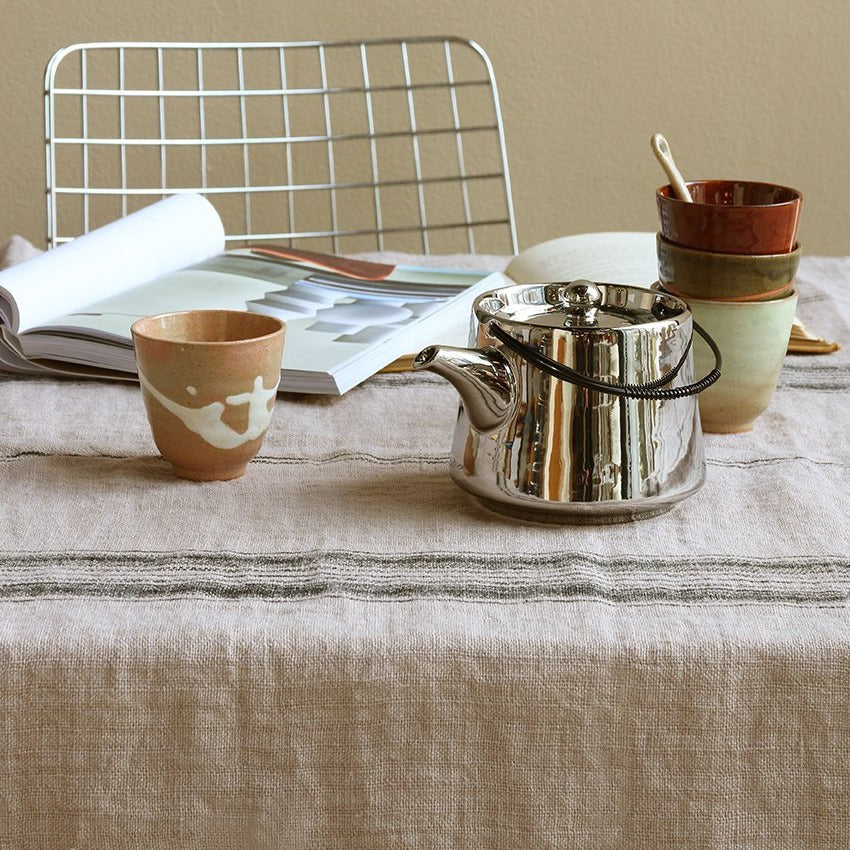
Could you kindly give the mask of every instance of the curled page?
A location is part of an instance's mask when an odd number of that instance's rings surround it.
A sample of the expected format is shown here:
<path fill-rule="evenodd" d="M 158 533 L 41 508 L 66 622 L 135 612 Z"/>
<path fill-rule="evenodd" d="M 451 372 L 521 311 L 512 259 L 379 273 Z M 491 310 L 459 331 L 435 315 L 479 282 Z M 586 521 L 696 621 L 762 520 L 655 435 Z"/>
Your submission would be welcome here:
<path fill-rule="evenodd" d="M 225 246 L 224 229 L 219 215 L 207 199 L 198 194 L 177 194 L 128 215 L 58 247 L 0 272 L 0 319 L 17 334 L 57 317 L 83 308 L 90 304 L 222 253 Z"/>

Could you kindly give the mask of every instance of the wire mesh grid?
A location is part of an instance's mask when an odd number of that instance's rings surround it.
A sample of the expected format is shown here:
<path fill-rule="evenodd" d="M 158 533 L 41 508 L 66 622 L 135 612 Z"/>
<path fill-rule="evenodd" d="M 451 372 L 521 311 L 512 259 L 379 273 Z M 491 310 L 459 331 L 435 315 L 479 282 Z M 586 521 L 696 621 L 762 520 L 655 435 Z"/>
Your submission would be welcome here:
<path fill-rule="evenodd" d="M 45 85 L 47 240 L 51 248 L 170 194 L 196 191 L 208 197 L 221 215 L 230 247 L 262 241 L 343 253 L 374 250 L 394 250 L 427 253 L 516 253 L 517 243 L 501 109 L 491 62 L 479 44 L 451 36 L 359 41 L 250 43 L 107 43 L 72 45 L 55 53 L 47 67 Z"/>

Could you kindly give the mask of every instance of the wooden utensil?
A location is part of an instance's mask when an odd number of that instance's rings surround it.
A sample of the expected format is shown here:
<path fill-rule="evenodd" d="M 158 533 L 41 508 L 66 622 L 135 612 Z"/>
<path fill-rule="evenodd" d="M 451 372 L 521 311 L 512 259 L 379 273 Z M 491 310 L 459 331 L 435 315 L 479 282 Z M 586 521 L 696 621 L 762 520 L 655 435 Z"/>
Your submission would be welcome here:
<path fill-rule="evenodd" d="M 668 177 L 677 197 L 686 202 L 692 202 L 692 198 L 685 181 L 675 163 L 668 142 L 662 134 L 656 132 L 651 139 L 651 146 L 655 155 Z"/>
<path fill-rule="evenodd" d="M 810 332 L 796 317 L 792 328 L 787 349 L 789 353 L 814 354 L 822 354 L 834 352 L 840 349 L 840 345 L 836 342 L 830 342 Z"/>

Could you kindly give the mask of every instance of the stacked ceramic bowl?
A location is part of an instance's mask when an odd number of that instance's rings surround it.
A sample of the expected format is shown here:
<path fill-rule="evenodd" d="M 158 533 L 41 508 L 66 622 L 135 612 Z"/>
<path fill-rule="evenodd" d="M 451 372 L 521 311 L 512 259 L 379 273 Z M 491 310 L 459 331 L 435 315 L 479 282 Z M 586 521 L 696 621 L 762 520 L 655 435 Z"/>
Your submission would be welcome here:
<path fill-rule="evenodd" d="M 662 186 L 656 193 L 660 225 L 657 242 L 660 287 L 687 301 L 696 321 L 715 338 L 723 355 L 724 366 L 721 380 L 700 395 L 700 414 L 705 431 L 731 433 L 751 430 L 755 419 L 770 405 L 784 359 L 796 309 L 795 279 L 800 259 L 797 232 L 802 196 L 796 189 L 769 183 L 725 180 L 704 180 L 686 183 L 692 201 L 676 197 L 671 186 Z M 708 371 L 712 359 L 707 346 L 695 343 L 695 369 Z"/>

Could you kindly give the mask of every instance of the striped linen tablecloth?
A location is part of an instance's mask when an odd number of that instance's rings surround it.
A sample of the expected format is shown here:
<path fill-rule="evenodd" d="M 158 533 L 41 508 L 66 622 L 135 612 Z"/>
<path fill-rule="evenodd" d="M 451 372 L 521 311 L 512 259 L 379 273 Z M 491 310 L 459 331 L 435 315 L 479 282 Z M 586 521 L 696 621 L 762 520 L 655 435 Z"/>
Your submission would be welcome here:
<path fill-rule="evenodd" d="M 661 848 L 846 847 L 850 820 L 850 259 L 810 257 L 801 264 L 799 315 L 806 325 L 845 345 L 835 355 L 788 357 L 775 401 L 750 434 L 706 437 L 708 476 L 705 488 L 664 516 L 620 525 L 566 528 L 527 524 L 488 513 L 449 480 L 447 462 L 458 402 L 453 388 L 429 374 L 380 375 L 339 399 L 281 395 L 263 451 L 240 480 L 202 485 L 176 480 L 153 446 L 138 389 L 133 385 L 10 377 L 0 380 L 0 848 Z"/>

